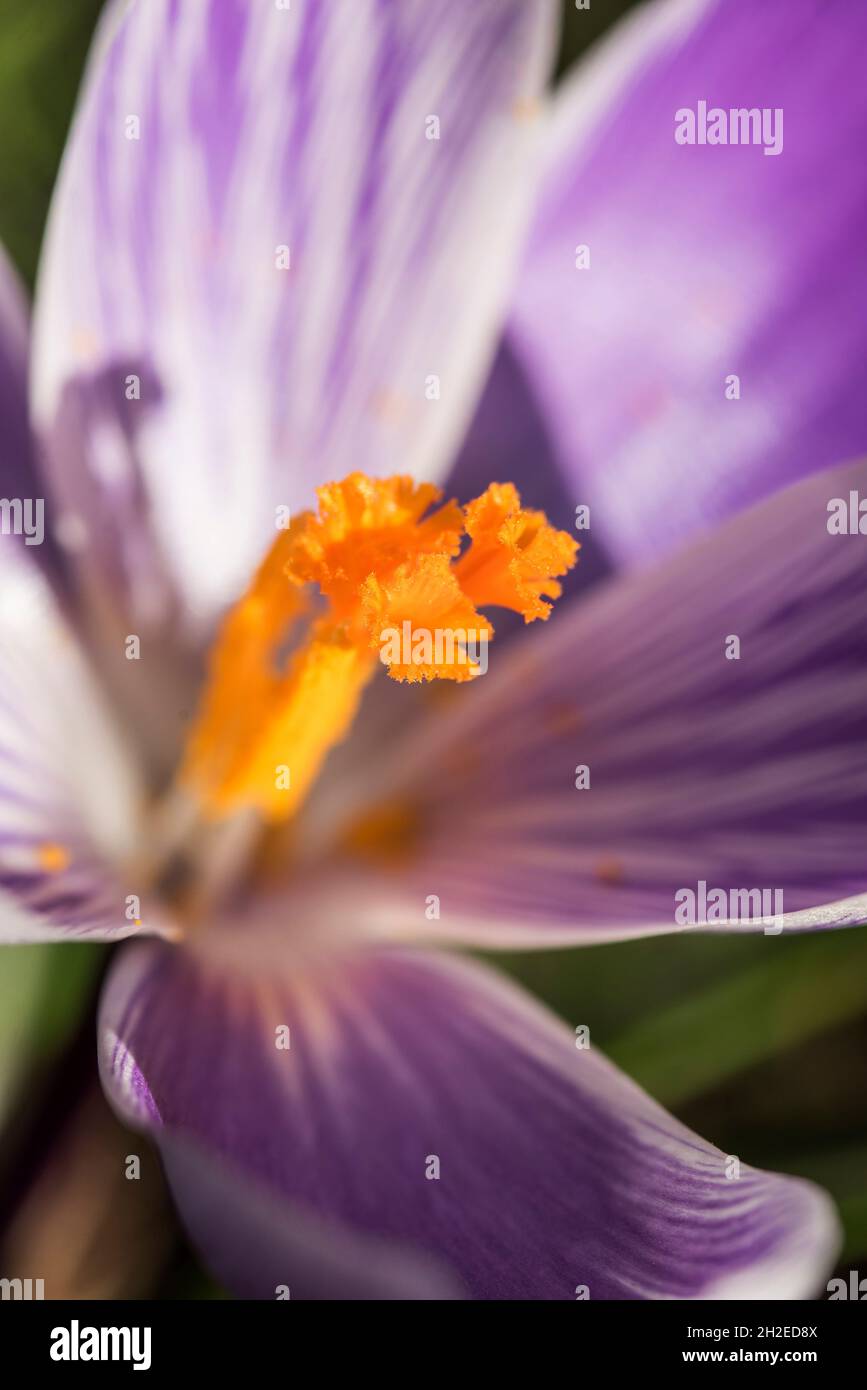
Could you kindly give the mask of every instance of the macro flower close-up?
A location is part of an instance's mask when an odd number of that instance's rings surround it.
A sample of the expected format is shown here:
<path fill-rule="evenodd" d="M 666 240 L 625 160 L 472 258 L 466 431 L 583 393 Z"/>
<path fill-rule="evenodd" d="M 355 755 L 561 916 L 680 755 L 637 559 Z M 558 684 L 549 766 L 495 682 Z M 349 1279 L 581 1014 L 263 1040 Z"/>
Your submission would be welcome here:
<path fill-rule="evenodd" d="M 867 837 L 867 397 L 861 379 L 867 336 L 867 100 L 861 71 L 867 16 L 862 0 L 657 0 L 596 6 L 535 0 L 81 0 L 60 19 L 40 0 L 29 20 L 0 15 L 21 59 L 0 59 L 0 139 L 14 127 L 33 203 L 0 181 L 0 371 L 0 1193 L 2 1292 L 39 1279 L 47 1299 L 552 1300 L 815 1300 L 867 1256 Z M 46 209 L 23 141 L 45 150 L 67 87 L 62 156 Z"/>

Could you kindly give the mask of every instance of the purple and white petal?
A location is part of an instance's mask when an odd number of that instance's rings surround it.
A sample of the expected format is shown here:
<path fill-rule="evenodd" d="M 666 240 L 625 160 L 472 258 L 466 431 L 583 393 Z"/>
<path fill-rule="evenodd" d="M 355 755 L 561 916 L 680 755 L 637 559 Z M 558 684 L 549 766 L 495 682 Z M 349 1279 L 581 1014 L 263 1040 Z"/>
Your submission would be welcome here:
<path fill-rule="evenodd" d="M 550 628 L 515 641 L 500 661 L 493 641 L 489 673 L 416 728 L 346 793 L 340 813 L 352 825 L 369 801 L 403 817 L 403 852 L 365 885 L 347 886 L 377 928 L 491 946 L 562 944 L 706 927 L 778 932 L 858 924 L 867 920 L 867 753 L 863 732 L 867 693 L 867 463 L 826 471 L 774 495 L 652 569 L 599 587 Z"/>
<path fill-rule="evenodd" d="M 160 1133 L 160 1152 L 192 1244 L 205 1252 L 210 1270 L 237 1296 L 255 1299 L 443 1301 L 462 1297 L 456 1278 L 435 1260 L 391 1240 L 362 1235 L 304 1211 L 250 1177 L 249 1170 L 216 1159 L 212 1148 Z"/>
<path fill-rule="evenodd" d="M 101 27 L 61 171 L 38 285 L 34 405 L 61 514 L 60 530 L 87 594 L 108 588 L 133 625 L 173 622 L 197 636 L 241 589 L 288 509 L 310 506 L 314 485 L 352 470 L 442 475 L 468 418 L 495 345 L 529 213 L 531 170 L 540 124 L 532 115 L 552 57 L 556 9 L 553 0 L 478 0 L 415 0 L 251 5 L 235 0 L 179 5 L 162 0 L 112 4 Z"/>
<path fill-rule="evenodd" d="M 140 925 L 125 916 L 126 894 L 135 890 L 118 882 L 112 864 L 132 852 L 137 804 L 135 779 L 115 737 L 81 655 L 59 613 L 38 559 L 51 546 L 47 531 L 50 513 L 33 472 L 26 397 L 28 329 L 25 299 L 14 273 L 0 250 L 0 636 L 0 942 L 22 942 L 84 936 L 107 939 L 138 931 Z"/>
<path fill-rule="evenodd" d="M 0 537 L 0 942 L 31 942 L 55 939 L 116 939 L 142 931 L 171 932 L 161 915 L 150 907 L 131 869 L 122 869 L 136 856 L 140 789 L 137 776 L 70 630 L 61 619 L 46 580 L 17 536 Z"/>
<path fill-rule="evenodd" d="M 835 1254 L 838 1227 L 828 1198 L 808 1183 L 751 1169 L 688 1131 L 567 1027 L 485 968 L 453 958 L 395 949 L 306 956 L 286 951 L 258 975 L 242 932 L 229 943 L 203 943 L 199 956 L 158 943 L 138 943 L 121 955 L 108 982 L 100 1022 L 101 1075 L 109 1097 L 123 1119 L 150 1132 L 164 1152 L 180 1211 L 190 1213 L 206 1261 L 213 1249 L 220 1272 L 242 1263 L 241 1290 L 249 1290 L 262 1222 L 246 1222 L 250 1182 L 304 1213 L 301 1232 L 326 1222 L 359 1241 L 392 1242 L 451 1271 L 466 1296 L 485 1299 L 806 1298 L 816 1290 Z M 225 1174 L 218 1186 L 207 1167 L 189 1161 L 179 1170 L 173 1150 L 179 1138 L 209 1152 Z M 304 1252 L 288 1252 L 284 1283 L 304 1278 Z M 275 1255 L 267 1245 L 260 1282 L 274 1297 Z M 224 1165 L 238 1173 L 234 1191 Z"/>
<path fill-rule="evenodd" d="M 648 561 L 682 539 L 802 476 L 867 451 L 867 399 L 860 370 L 867 350 L 867 168 L 863 156 L 867 132 L 861 61 L 867 37 L 867 6 L 807 0 L 671 0 L 641 7 L 563 87 L 553 122 L 550 157 L 527 253 L 517 281 L 511 333 L 538 392 L 577 503 L 591 504 L 592 526 L 622 564 Z M 699 112 L 699 102 L 728 113 L 733 109 L 768 111 L 767 147 L 781 137 L 777 155 L 756 144 L 679 144 L 675 139 L 677 112 Z M 589 268 L 576 269 L 577 247 L 589 247 Z"/>

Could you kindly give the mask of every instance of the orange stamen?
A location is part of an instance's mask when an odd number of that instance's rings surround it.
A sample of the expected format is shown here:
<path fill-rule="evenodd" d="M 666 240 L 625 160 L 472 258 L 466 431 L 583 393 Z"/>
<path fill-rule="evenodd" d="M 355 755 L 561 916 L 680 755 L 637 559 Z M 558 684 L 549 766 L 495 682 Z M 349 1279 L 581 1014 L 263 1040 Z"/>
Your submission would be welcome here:
<path fill-rule="evenodd" d="M 447 556 L 425 554 L 400 567 L 384 582 L 374 574 L 369 575 L 360 588 L 361 607 L 372 645 L 381 650 L 381 660 L 388 665 L 389 675 L 398 680 L 413 682 L 441 679 L 464 681 L 476 677 L 480 668 L 473 656 L 481 639 L 486 643 L 493 635 L 492 625 L 479 614 L 461 589 Z M 390 645 L 396 654 L 395 660 L 389 657 Z"/>
<path fill-rule="evenodd" d="M 556 577 L 565 574 L 575 563 L 579 546 L 573 537 L 548 525 L 545 513 L 521 509 L 519 492 L 510 484 L 492 484 L 484 494 L 466 507 L 466 529 L 473 543 L 454 568 L 464 593 L 480 606 L 501 606 L 522 614 L 527 622 L 550 617 L 551 605 L 543 600 L 559 598 L 563 590 Z"/>
<path fill-rule="evenodd" d="M 515 607 L 528 619 L 549 616 L 541 595 L 556 597 L 561 589 L 555 578 L 574 564 L 577 543 L 548 525 L 543 514 L 523 511 L 515 488 L 497 484 L 463 511 L 454 501 L 438 506 L 442 495 L 434 486 L 402 477 L 379 480 L 355 472 L 342 482 L 318 489 L 318 513 L 303 513 L 276 539 L 243 598 L 226 618 L 213 651 L 202 705 L 189 741 L 180 777 L 201 803 L 205 815 L 219 819 L 246 807 L 272 823 L 291 817 L 304 799 L 330 748 L 348 733 L 366 686 L 383 663 L 395 680 L 470 680 L 487 668 L 478 661 L 479 646 L 493 637 L 493 626 L 476 609 L 489 603 Z M 459 559 L 465 528 L 473 543 Z M 325 608 L 310 594 L 317 587 Z"/>

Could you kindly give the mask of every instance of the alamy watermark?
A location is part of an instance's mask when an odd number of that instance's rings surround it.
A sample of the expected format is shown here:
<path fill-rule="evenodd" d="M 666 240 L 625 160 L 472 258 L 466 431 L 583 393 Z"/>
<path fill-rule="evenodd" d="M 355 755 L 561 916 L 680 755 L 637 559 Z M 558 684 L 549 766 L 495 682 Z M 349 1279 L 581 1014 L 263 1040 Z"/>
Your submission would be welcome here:
<path fill-rule="evenodd" d="M 708 107 L 706 100 L 699 100 L 695 109 L 679 108 L 675 113 L 675 141 L 682 145 L 762 145 L 766 156 L 777 156 L 783 151 L 783 108 L 728 108 Z"/>
<path fill-rule="evenodd" d="M 411 666 L 468 667 L 474 677 L 485 674 L 488 669 L 488 633 L 483 630 L 452 628 L 415 628 L 410 620 L 404 620 L 400 628 L 392 627 L 383 629 L 380 635 L 380 660 L 386 665 Z"/>
<path fill-rule="evenodd" d="M 52 1329 L 49 1355 L 53 1361 L 131 1361 L 133 1371 L 150 1369 L 152 1328 L 123 1326 L 116 1327 L 80 1325 L 79 1319 L 73 1319 L 68 1327 L 61 1325 Z"/>
<path fill-rule="evenodd" d="M 829 1280 L 826 1287 L 829 1296 L 828 1301 L 867 1301 L 867 1278 L 861 1278 L 859 1271 L 849 1269 L 848 1274 L 848 1280 L 841 1277 L 836 1277 Z"/>
<path fill-rule="evenodd" d="M 24 1301 L 45 1300 L 44 1278 L 5 1278 L 0 1278 L 0 1300 L 20 1300 Z"/>
<path fill-rule="evenodd" d="M 849 490 L 848 498 L 839 497 L 830 499 L 827 504 L 828 519 L 826 525 L 829 535 L 867 535 L 867 498 L 862 498 L 857 490 Z"/>
<path fill-rule="evenodd" d="M 5 535 L 24 535 L 26 545 L 42 545 L 44 538 L 44 499 L 0 498 L 0 534 Z"/>
<path fill-rule="evenodd" d="M 675 893 L 675 922 L 682 926 L 732 922 L 737 923 L 747 922 L 762 926 L 766 935 L 779 935 L 783 928 L 783 889 L 736 889 L 708 888 L 706 881 L 700 880 L 695 888 L 680 888 Z"/>

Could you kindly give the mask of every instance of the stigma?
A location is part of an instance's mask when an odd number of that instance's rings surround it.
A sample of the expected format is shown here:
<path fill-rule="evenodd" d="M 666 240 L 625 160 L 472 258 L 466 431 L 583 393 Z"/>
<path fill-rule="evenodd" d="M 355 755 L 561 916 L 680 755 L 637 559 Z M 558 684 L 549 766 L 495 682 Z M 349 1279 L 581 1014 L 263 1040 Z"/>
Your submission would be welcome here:
<path fill-rule="evenodd" d="M 221 820 L 249 810 L 271 824 L 291 818 L 306 797 L 330 749 L 348 735 L 366 688 L 384 666 L 392 679 L 406 682 L 473 681 L 487 670 L 487 645 L 495 631 L 482 609 L 501 606 L 520 613 L 527 622 L 547 618 L 561 590 L 559 579 L 576 563 L 578 542 L 549 525 L 543 512 L 525 510 L 512 484 L 493 484 L 467 507 L 445 501 L 437 487 L 402 476 L 376 480 L 356 471 L 343 481 L 317 489 L 318 510 L 302 513 L 280 531 L 244 595 L 226 616 L 212 650 L 204 690 L 180 771 L 180 784 L 192 795 L 205 819 Z"/>

